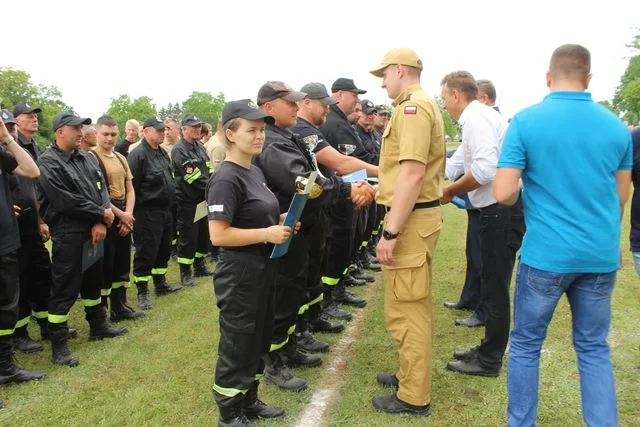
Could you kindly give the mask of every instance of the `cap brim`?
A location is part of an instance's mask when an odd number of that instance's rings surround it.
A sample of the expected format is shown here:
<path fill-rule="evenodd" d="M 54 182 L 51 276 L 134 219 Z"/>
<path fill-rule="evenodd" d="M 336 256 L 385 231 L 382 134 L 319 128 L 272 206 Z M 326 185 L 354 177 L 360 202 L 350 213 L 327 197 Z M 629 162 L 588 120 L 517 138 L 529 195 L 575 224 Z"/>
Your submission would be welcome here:
<path fill-rule="evenodd" d="M 362 112 L 367 115 L 375 114 L 378 111 L 375 108 L 373 109 L 363 109 Z"/>
<path fill-rule="evenodd" d="M 391 64 L 380 64 L 379 67 L 369 72 L 373 75 L 380 78 L 383 77 L 384 70 Z"/>
<path fill-rule="evenodd" d="M 263 112 L 259 110 L 255 110 L 257 111 L 252 111 L 238 117 L 243 118 L 249 120 L 263 120 L 267 123 L 269 124 L 273 124 L 275 123 L 275 119 L 270 115 Z"/>
<path fill-rule="evenodd" d="M 193 126 L 198 126 L 202 125 L 203 122 L 201 121 L 197 121 L 195 122 L 185 123 L 181 126 L 190 126 L 195 127 Z"/>
<path fill-rule="evenodd" d="M 325 105 L 333 105 L 338 104 L 338 101 L 334 98 L 329 96 L 327 97 L 326 97 L 319 99 L 320 102 Z"/>
<path fill-rule="evenodd" d="M 67 125 L 75 126 L 80 125 L 88 125 L 92 123 L 92 122 L 91 118 L 84 118 L 79 117 L 69 120 L 69 122 L 65 124 Z"/>
<path fill-rule="evenodd" d="M 13 125 L 17 124 L 15 120 L 13 119 L 7 120 L 3 119 L 3 121 L 5 125 L 8 124 L 15 124 Z"/>
<path fill-rule="evenodd" d="M 294 91 L 292 91 L 286 95 L 281 97 L 281 99 L 292 102 L 297 102 L 303 100 L 307 95 L 306 93 L 302 92 Z"/>
<path fill-rule="evenodd" d="M 20 112 L 20 114 L 26 114 L 37 113 L 41 113 L 42 111 L 42 109 L 40 108 L 30 108 L 32 109 L 27 109 L 23 111 Z"/>

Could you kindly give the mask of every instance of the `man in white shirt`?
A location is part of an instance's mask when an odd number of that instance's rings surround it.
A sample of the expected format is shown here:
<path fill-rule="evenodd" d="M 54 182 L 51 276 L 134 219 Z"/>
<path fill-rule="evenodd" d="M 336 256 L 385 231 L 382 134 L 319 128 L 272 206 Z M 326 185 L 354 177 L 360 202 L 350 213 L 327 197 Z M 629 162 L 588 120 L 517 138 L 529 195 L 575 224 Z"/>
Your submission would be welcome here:
<path fill-rule="evenodd" d="M 472 75 L 464 70 L 445 75 L 441 83 L 444 106 L 454 120 L 458 121 L 462 129 L 462 143 L 458 150 L 463 162 L 464 175 L 454 183 L 444 189 L 441 204 L 449 203 L 454 195 L 467 192 L 472 205 L 480 210 L 480 241 L 482 264 L 480 289 L 481 301 L 487 312 L 485 336 L 480 345 L 468 351 L 454 353 L 454 361 L 448 363 L 447 369 L 465 374 L 495 377 L 499 375 L 508 339 L 510 322 L 509 289 L 516 253 L 520 247 L 524 231 L 524 224 L 521 204 L 506 206 L 498 204 L 493 195 L 492 185 L 507 123 L 501 114 L 477 101 L 478 87 Z"/>

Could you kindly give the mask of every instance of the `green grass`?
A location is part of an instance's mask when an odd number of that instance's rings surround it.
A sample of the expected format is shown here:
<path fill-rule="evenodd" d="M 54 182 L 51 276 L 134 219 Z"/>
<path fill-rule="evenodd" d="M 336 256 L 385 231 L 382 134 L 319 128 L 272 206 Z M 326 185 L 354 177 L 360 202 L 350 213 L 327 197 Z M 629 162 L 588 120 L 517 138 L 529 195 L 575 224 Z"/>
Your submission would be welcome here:
<path fill-rule="evenodd" d="M 122 322 L 131 328 L 126 336 L 97 342 L 87 342 L 88 329 L 80 303 L 72 309 L 70 324 L 79 329 L 79 338 L 70 342 L 70 349 L 82 360 L 78 368 L 54 367 L 50 362 L 50 345 L 46 343 L 44 352 L 30 355 L 17 354 L 18 361 L 27 368 L 46 371 L 50 377 L 43 381 L 0 388 L 0 395 L 7 407 L 0 411 L 0 426 L 66 425 L 71 426 L 138 426 L 179 425 L 208 426 L 217 425 L 217 409 L 210 394 L 218 339 L 217 316 L 211 279 L 199 278 L 197 287 L 154 300 L 154 308 L 140 321 Z M 504 426 L 506 407 L 506 377 L 504 373 L 497 379 L 472 378 L 451 373 L 444 368 L 453 351 L 476 345 L 482 335 L 482 329 L 471 330 L 452 326 L 454 319 L 467 313 L 445 310 L 441 302 L 457 299 L 463 282 L 465 269 L 464 248 L 465 213 L 452 207 L 445 207 L 445 224 L 436 254 L 433 290 L 436 328 L 433 367 L 433 415 L 427 420 L 404 416 L 391 416 L 374 412 L 370 402 L 372 396 L 389 392 L 376 385 L 375 374 L 381 371 L 394 371 L 397 361 L 397 350 L 384 326 L 382 287 L 377 283 L 368 307 L 359 313 L 363 318 L 347 364 L 337 377 L 342 384 L 336 400 L 329 405 L 323 424 L 335 426 L 406 426 L 427 424 L 437 426 Z M 628 225 L 626 219 L 623 243 L 625 262 L 614 296 L 613 321 L 610 341 L 615 365 L 621 426 L 640 425 L 640 341 L 638 283 L 627 248 Z M 567 305 L 563 299 L 550 327 L 542 358 L 539 417 L 540 426 L 565 426 L 582 425 L 577 371 L 570 336 L 570 316 Z M 260 392 L 262 400 L 285 407 L 289 415 L 284 421 L 258 423 L 267 426 L 292 425 L 311 398 L 314 387 L 328 374 L 321 368 L 297 370 L 297 374 L 309 381 L 311 389 L 301 393 L 284 393 L 271 386 L 262 386 Z M 178 267 L 171 263 L 169 280 L 177 284 Z M 342 335 L 322 335 L 322 339 L 334 344 Z M 30 329 L 32 336 L 38 336 L 38 327 L 32 322 Z M 335 355 L 323 355 L 327 366 Z M 129 291 L 129 301 L 135 301 L 135 291 Z"/>

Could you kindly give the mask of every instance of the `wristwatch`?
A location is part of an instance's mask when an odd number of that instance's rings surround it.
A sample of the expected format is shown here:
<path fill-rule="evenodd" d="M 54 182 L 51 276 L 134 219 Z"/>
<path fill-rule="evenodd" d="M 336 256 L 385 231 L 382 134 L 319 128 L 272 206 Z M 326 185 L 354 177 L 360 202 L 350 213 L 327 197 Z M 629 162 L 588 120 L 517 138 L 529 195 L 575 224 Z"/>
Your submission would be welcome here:
<path fill-rule="evenodd" d="M 399 232 L 397 233 L 392 233 L 385 229 L 384 229 L 382 233 L 382 237 L 386 240 L 393 240 L 397 238 L 399 234 Z"/>

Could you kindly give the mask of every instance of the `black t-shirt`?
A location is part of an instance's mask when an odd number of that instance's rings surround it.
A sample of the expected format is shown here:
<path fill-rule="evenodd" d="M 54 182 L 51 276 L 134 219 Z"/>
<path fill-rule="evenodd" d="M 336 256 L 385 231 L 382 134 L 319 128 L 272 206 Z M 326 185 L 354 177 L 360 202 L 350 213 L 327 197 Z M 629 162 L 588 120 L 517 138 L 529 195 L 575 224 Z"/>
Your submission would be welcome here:
<path fill-rule="evenodd" d="M 0 147 L 0 257 L 16 250 L 20 247 L 20 238 L 17 220 L 15 217 L 9 183 L 9 174 L 15 170 L 18 165 L 14 157 L 2 147 Z"/>
<path fill-rule="evenodd" d="M 314 161 L 315 161 L 319 171 L 326 177 L 330 177 L 334 175 L 333 171 L 317 163 L 316 154 L 317 153 L 330 145 L 319 129 L 301 117 L 298 117 L 296 125 L 291 129 L 293 133 L 297 134 L 301 140 L 305 143 Z"/>
<path fill-rule="evenodd" d="M 206 198 L 208 206 L 208 220 L 222 220 L 230 223 L 232 227 L 246 229 L 265 228 L 279 223 L 280 208 L 277 198 L 266 185 L 266 180 L 262 171 L 257 166 L 253 165 L 248 169 L 230 161 L 223 161 L 209 180 L 206 190 Z M 244 246 L 243 248 L 230 247 L 226 249 L 248 250 L 265 248 L 262 244 Z"/>

